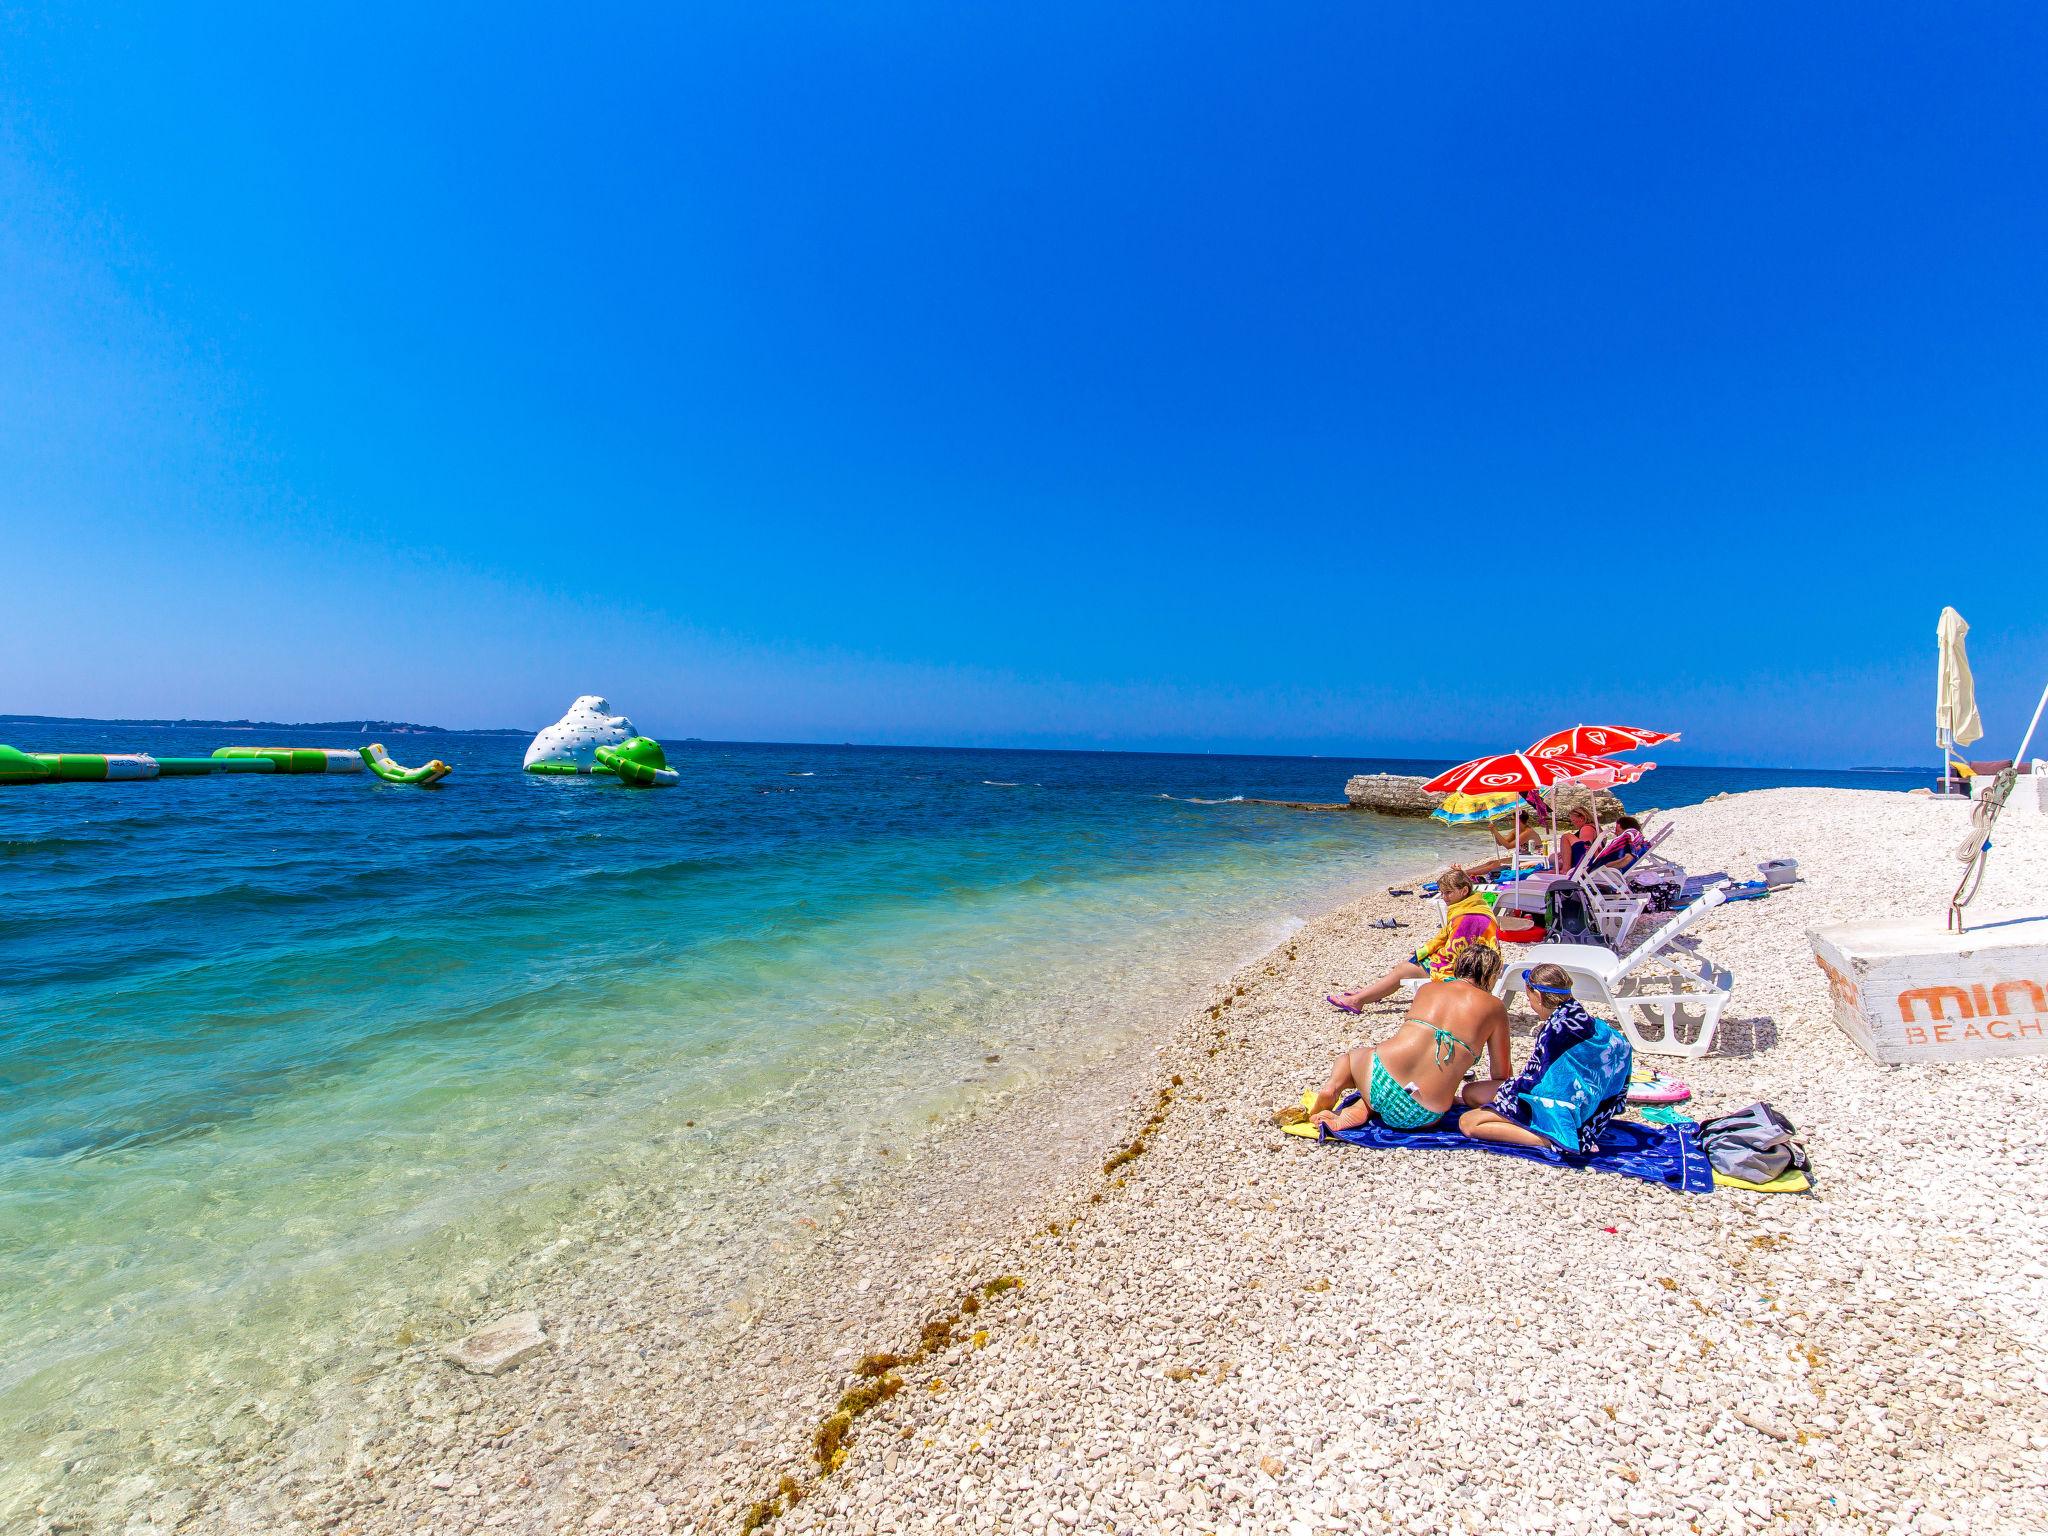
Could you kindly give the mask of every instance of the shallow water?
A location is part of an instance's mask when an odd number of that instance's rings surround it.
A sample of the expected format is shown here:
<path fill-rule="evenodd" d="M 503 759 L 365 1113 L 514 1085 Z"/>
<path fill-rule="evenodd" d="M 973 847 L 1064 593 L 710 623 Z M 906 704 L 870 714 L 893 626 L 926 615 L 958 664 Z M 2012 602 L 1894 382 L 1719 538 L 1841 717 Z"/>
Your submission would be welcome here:
<path fill-rule="evenodd" d="M 1243 805 L 1234 796 L 1335 800 L 1347 774 L 1392 765 L 1340 761 L 685 744 L 671 754 L 684 782 L 671 792 L 517 773 L 524 738 L 435 734 L 387 741 L 402 762 L 444 757 L 458 772 L 439 790 L 383 785 L 366 776 L 238 777 L 0 790 L 0 859 L 11 901 L 0 935 L 0 1338 L 0 1462 L 15 1466 L 0 1512 L 77 1453 L 108 1464 L 231 1438 L 245 1408 L 273 1421 L 364 1333 L 449 1332 L 567 1243 L 602 1242 L 652 1207 L 687 1210 L 703 1243 L 708 1306 L 726 1243 L 760 1204 L 824 1212 L 856 1168 L 984 1094 L 1158 1026 L 1186 1001 L 1318 907 L 1387 873 L 1425 868 L 1444 835 L 1432 825 Z M 15 746 L 192 753 L 246 737 L 214 730 L 10 728 Z M 1776 781 L 1887 784 L 1880 777 L 1664 770 L 1635 794 L 1664 804 Z M 281 744 L 352 744 L 269 731 Z"/>

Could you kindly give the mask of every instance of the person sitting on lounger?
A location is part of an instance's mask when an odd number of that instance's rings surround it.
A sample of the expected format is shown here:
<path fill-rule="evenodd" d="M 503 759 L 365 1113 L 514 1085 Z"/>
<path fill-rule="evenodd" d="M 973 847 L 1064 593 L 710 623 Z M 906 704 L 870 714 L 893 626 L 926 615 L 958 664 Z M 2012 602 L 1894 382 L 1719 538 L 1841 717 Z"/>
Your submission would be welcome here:
<path fill-rule="evenodd" d="M 1308 1109 L 1283 1111 L 1276 1118 L 1285 1125 L 1307 1117 L 1321 1130 L 1349 1130 L 1364 1124 L 1369 1116 L 1394 1129 L 1411 1130 L 1429 1126 L 1458 1103 L 1459 1084 L 1484 1055 L 1492 1072 L 1505 1075 L 1510 1059 L 1506 1008 L 1492 992 L 1503 965 L 1498 950 L 1476 943 L 1460 951 L 1449 978 L 1426 983 L 1417 992 L 1399 1029 L 1377 1047 L 1352 1049 L 1337 1058 L 1329 1078 Z M 1335 1106 L 1354 1088 L 1361 1098 L 1340 1112 Z"/>
<path fill-rule="evenodd" d="M 1459 867 L 1476 882 L 1489 879 L 1512 865 L 1525 870 L 1542 867 L 1546 850 L 1544 837 L 1540 827 L 1533 823 L 1522 823 L 1518 842 L 1513 823 L 1502 822 L 1495 825 L 1491 830 L 1495 843 L 1510 852 Z"/>
<path fill-rule="evenodd" d="M 1569 827 L 1560 833 L 1551 863 L 1556 873 L 1572 873 L 1599 840 L 1598 821 L 1589 797 L 1572 801 L 1563 808 Z"/>
<path fill-rule="evenodd" d="M 1475 1139 L 1586 1154 L 1598 1151 L 1600 1134 L 1624 1107 L 1633 1061 L 1632 1048 L 1623 1033 L 1591 1015 L 1573 996 L 1569 974 L 1557 965 L 1543 964 L 1524 972 L 1525 990 L 1542 1023 L 1522 1072 L 1511 1079 L 1466 1083 L 1459 1096 L 1466 1107 L 1458 1130 Z"/>
<path fill-rule="evenodd" d="M 1588 869 L 1596 869 L 1629 862 L 1641 853 L 1646 844 L 1639 821 L 1634 816 L 1622 815 L 1613 823 L 1613 834 L 1590 862 Z"/>
<path fill-rule="evenodd" d="M 1499 937 L 1489 900 L 1476 894 L 1471 878 L 1460 868 L 1447 869 L 1438 879 L 1438 893 L 1447 906 L 1446 922 L 1430 942 L 1397 964 L 1365 988 L 1330 994 L 1326 1000 L 1344 1012 L 1354 1013 L 1393 994 L 1405 980 L 1413 978 L 1444 979 L 1450 975 L 1460 953 L 1476 944 L 1498 951 Z"/>

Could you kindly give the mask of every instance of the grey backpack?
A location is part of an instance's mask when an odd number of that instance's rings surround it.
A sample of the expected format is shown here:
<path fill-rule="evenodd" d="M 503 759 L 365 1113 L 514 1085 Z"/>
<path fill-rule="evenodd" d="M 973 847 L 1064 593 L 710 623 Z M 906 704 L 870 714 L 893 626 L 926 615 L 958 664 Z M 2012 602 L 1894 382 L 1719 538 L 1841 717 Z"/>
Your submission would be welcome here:
<path fill-rule="evenodd" d="M 1811 1164 L 1791 1122 L 1766 1103 L 1759 1102 L 1733 1113 L 1700 1123 L 1697 1136 L 1715 1170 L 1754 1183 L 1768 1183 L 1792 1169 L 1808 1170 Z"/>

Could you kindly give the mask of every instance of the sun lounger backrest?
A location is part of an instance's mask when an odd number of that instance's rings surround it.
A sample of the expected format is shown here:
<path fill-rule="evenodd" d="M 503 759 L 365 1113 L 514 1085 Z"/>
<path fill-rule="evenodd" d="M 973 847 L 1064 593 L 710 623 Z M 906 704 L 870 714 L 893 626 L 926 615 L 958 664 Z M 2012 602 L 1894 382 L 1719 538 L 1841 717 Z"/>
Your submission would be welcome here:
<path fill-rule="evenodd" d="M 1611 869 L 1618 873 L 1625 873 L 1656 847 L 1672 829 L 1668 822 L 1653 835 L 1647 836 L 1639 832 L 1620 831 L 1598 845 L 1583 865 L 1588 870 Z"/>
<path fill-rule="evenodd" d="M 1668 822 L 1655 833 L 1645 838 L 1638 834 L 1638 839 L 1632 852 L 1614 866 L 1619 873 L 1625 874 L 1639 863 L 1661 843 L 1673 828 Z"/>
<path fill-rule="evenodd" d="M 1617 873 L 1626 874 L 1644 861 L 1668 835 L 1673 828 L 1671 823 L 1667 822 L 1639 845 L 1630 857 L 1614 866 Z"/>
<path fill-rule="evenodd" d="M 1620 968 L 1625 974 L 1661 950 L 1709 911 L 1725 901 L 1725 888 L 1716 886 L 1676 913 L 1624 958 Z"/>
<path fill-rule="evenodd" d="M 1598 841 L 1592 848 L 1584 863 L 1587 870 L 1597 869 L 1603 866 L 1603 862 L 1609 862 L 1627 846 L 1628 833 L 1618 832 Z"/>

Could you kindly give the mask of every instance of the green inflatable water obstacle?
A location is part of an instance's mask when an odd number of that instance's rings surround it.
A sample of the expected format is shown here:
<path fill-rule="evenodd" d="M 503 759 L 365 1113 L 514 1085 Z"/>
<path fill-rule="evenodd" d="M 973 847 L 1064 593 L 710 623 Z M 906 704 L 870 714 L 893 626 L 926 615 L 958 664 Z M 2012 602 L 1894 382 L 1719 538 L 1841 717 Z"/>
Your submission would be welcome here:
<path fill-rule="evenodd" d="M 61 782 L 150 780 L 159 777 L 159 761 L 146 754 L 36 753 L 30 755 L 45 768 L 47 780 Z"/>
<path fill-rule="evenodd" d="M 47 767 L 34 756 L 7 745 L 0 745 L 0 783 L 27 783 L 44 781 L 50 776 Z"/>
<path fill-rule="evenodd" d="M 147 754 L 28 753 L 0 744 L 0 784 L 27 783 L 134 781 L 168 777 L 202 776 L 218 772 L 275 772 L 277 764 L 266 758 L 228 759 L 185 757 L 157 757 Z"/>
<path fill-rule="evenodd" d="M 621 782 L 633 787 L 663 787 L 675 785 L 680 779 L 677 771 L 668 767 L 663 749 L 658 742 L 643 736 L 634 736 L 615 746 L 598 746 L 594 753 L 597 763 L 617 776 Z"/>
<path fill-rule="evenodd" d="M 290 774 L 329 773 L 352 773 L 364 771 L 364 759 L 355 752 L 342 749 L 271 747 L 235 747 L 216 748 L 212 755 L 213 759 L 226 761 L 268 759 L 274 766 L 274 772 Z"/>
<path fill-rule="evenodd" d="M 436 758 L 419 768 L 407 768 L 395 762 L 381 744 L 373 743 L 358 749 L 361 761 L 373 775 L 384 782 L 402 784 L 435 785 L 452 771 L 449 765 Z"/>
<path fill-rule="evenodd" d="M 356 750 L 271 747 L 222 747 L 208 757 L 156 757 L 149 754 L 33 753 L 0 744 L 0 784 L 28 783 L 126 781 L 241 773 L 270 774 L 355 773 L 367 769 L 385 782 L 426 785 L 436 784 L 453 770 L 438 758 L 419 768 L 408 768 L 393 761 L 380 743 Z"/>

